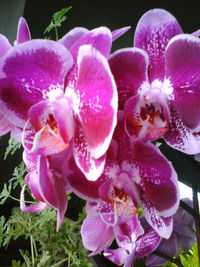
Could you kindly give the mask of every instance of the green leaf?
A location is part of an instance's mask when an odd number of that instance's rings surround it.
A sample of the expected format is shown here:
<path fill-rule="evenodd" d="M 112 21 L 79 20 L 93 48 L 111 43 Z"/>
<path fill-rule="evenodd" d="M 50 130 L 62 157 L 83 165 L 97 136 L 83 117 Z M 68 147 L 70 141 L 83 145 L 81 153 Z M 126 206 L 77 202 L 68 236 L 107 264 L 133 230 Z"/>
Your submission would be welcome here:
<path fill-rule="evenodd" d="M 48 25 L 44 32 L 44 34 L 48 33 L 53 29 L 57 30 L 57 27 L 61 27 L 61 25 L 67 18 L 67 16 L 65 14 L 73 7 L 69 6 L 71 7 L 67 7 L 63 9 L 62 9 L 54 14 L 52 17 L 53 17 L 50 23 L 50 25 Z"/>
<path fill-rule="evenodd" d="M 8 156 L 9 154 L 13 155 L 16 151 L 16 150 L 21 148 L 21 143 L 16 141 L 14 138 L 10 137 L 9 141 L 8 142 L 8 148 L 7 146 L 6 151 L 4 155 L 4 161 Z"/>

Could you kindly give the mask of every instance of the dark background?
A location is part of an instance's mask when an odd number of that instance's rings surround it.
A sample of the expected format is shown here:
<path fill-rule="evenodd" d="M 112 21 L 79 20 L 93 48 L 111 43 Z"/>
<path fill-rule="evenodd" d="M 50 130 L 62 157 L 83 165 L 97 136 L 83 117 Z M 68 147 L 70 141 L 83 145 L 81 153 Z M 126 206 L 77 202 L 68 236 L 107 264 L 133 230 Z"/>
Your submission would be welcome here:
<path fill-rule="evenodd" d="M 200 28 L 200 0 L 175 0 L 109 0 L 105 1 L 95 0 L 22 0 L 0 0 L 0 32 L 8 37 L 11 43 L 16 39 L 16 33 L 18 20 L 20 16 L 24 16 L 28 23 L 32 38 L 44 38 L 44 30 L 50 23 L 53 14 L 61 9 L 65 7 L 72 6 L 68 14 L 68 19 L 64 22 L 62 27 L 58 29 L 60 38 L 71 29 L 78 26 L 84 27 L 91 29 L 100 26 L 107 26 L 112 30 L 129 25 L 133 28 L 113 44 L 113 51 L 120 48 L 133 46 L 133 39 L 134 31 L 138 21 L 143 14 L 150 9 L 155 8 L 163 8 L 169 11 L 176 17 L 185 33 L 190 33 L 195 31 Z M 187 156 L 164 145 L 161 148 L 162 152 L 172 161 L 181 181 L 191 186 L 193 184 L 200 184 L 200 166 L 195 162 L 191 156 Z M 2 191 L 3 183 L 11 177 L 14 168 L 21 160 L 21 155 L 19 151 L 14 157 L 10 157 L 4 162 L 3 157 L 8 140 L 8 136 L 0 138 L 0 191 Z M 0 213 L 9 216 L 11 210 L 17 203 L 7 200 L 6 206 L 0 207 Z M 2 265 L 3 254 L 0 251 L 0 265 Z M 52 39 L 56 38 L 53 31 L 50 34 Z M 103 262 L 99 266 L 107 266 L 107 263 Z M 13 251 L 12 258 L 14 258 Z"/>

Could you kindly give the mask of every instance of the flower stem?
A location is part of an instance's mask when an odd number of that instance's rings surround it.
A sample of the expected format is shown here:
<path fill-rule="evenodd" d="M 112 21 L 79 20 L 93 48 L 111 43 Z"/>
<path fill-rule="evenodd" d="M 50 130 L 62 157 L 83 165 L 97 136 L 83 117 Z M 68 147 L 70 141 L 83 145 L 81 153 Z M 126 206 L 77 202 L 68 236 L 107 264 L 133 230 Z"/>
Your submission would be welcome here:
<path fill-rule="evenodd" d="M 33 244 L 33 240 L 32 236 L 30 236 L 30 240 L 31 250 L 32 262 L 32 266 L 34 266 L 34 255 Z"/>
<path fill-rule="evenodd" d="M 200 219 L 195 217 L 195 222 L 196 232 L 197 246 L 198 250 L 199 262 L 199 267 L 200 265 Z M 199 214 L 199 206 L 197 192 L 197 185 L 192 185 L 193 199 L 193 207 L 196 213 Z"/>
<path fill-rule="evenodd" d="M 58 31 L 56 26 L 55 29 L 56 41 L 58 41 Z"/>

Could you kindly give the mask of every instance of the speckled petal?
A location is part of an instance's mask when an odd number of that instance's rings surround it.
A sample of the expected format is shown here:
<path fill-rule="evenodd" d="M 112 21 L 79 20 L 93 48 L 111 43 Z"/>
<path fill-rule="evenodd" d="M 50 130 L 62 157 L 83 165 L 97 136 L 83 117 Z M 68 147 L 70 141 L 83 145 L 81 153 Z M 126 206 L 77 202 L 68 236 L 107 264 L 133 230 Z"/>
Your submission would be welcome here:
<path fill-rule="evenodd" d="M 173 226 L 173 221 L 172 217 L 163 217 L 159 215 L 159 213 L 153 206 L 150 202 L 145 194 L 141 190 L 140 195 L 140 200 L 141 206 L 143 213 L 144 216 L 152 228 L 162 237 L 168 239 L 170 236 L 172 232 Z"/>
<path fill-rule="evenodd" d="M 148 80 L 147 70 L 148 68 L 148 57 L 146 53 L 142 50 L 137 48 L 126 48 L 116 51 L 109 59 L 109 63 L 111 71 L 114 76 L 119 96 L 119 108 L 122 109 L 126 100 L 132 96 L 136 96 L 140 88 L 143 83 Z"/>
<path fill-rule="evenodd" d="M 100 158 L 106 151 L 108 149 L 117 120 L 118 97 L 115 83 L 107 62 L 106 58 L 98 51 L 90 45 L 85 45 L 80 47 L 78 58 L 78 78 L 75 90 L 76 98 L 76 102 L 74 106 L 75 113 L 78 115 L 85 133 L 92 157 Z"/>
<path fill-rule="evenodd" d="M 105 165 L 106 157 L 105 155 L 104 155 L 98 159 L 95 159 L 91 154 L 89 146 L 83 129 L 77 119 L 75 128 L 74 145 L 73 149 L 74 155 L 74 157 L 77 165 L 81 170 L 89 181 L 96 181 L 102 173 Z"/>
<path fill-rule="evenodd" d="M 173 89 L 173 98 L 172 100 L 174 105 L 184 124 L 189 128 L 193 129 L 193 131 L 198 132 L 200 129 L 200 39 L 196 37 L 192 36 L 188 34 L 183 34 L 173 38 L 168 45 L 166 52 L 166 78 L 168 78 Z"/>
<path fill-rule="evenodd" d="M 145 194 L 154 207 L 158 210 L 159 214 L 166 217 L 172 216 L 177 210 L 179 205 L 179 191 L 178 184 L 177 175 L 172 165 L 161 153 L 158 148 L 154 145 L 149 143 L 135 142 L 133 145 L 133 161 L 135 165 L 135 171 L 141 179 L 140 184 L 144 190 Z"/>
<path fill-rule="evenodd" d="M 136 28 L 134 39 L 134 45 L 146 51 L 150 57 L 149 76 L 150 82 L 156 79 L 163 81 L 165 72 L 164 64 L 164 60 L 165 50 L 170 39 L 174 36 L 178 34 L 183 33 L 179 25 L 174 16 L 173 16 L 168 12 L 164 10 L 160 9 L 152 9 L 144 14 L 141 19 L 140 19 Z"/>
<path fill-rule="evenodd" d="M 164 138 L 168 145 L 184 153 L 189 154 L 196 154 L 200 152 L 200 134 L 196 134 L 192 132 L 192 130 L 185 126 L 183 122 L 175 108 L 173 107 L 172 103 L 170 103 L 170 107 L 171 117 L 168 131 L 164 136 Z"/>
<path fill-rule="evenodd" d="M 1 61 L 0 68 L 0 99 L 1 111 L 7 114 L 9 121 L 15 125 L 23 128 L 24 124 L 27 119 L 27 113 L 30 107 L 35 104 L 44 99 L 49 99 L 53 100 L 58 95 L 63 93 L 64 87 L 64 80 L 65 76 L 73 64 L 73 58 L 65 47 L 53 41 L 47 40 L 32 40 L 16 46 L 8 51 Z"/>

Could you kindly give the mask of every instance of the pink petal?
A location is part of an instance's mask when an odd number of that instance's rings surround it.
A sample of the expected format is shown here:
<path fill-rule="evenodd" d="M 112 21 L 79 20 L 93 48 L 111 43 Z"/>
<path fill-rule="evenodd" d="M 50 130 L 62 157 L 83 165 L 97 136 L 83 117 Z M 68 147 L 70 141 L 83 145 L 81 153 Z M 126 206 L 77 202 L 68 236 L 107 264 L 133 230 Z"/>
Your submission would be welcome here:
<path fill-rule="evenodd" d="M 188 127 L 192 129 L 196 132 L 198 132 L 200 128 L 200 67 L 200 39 L 196 37 L 190 35 L 184 34 L 185 35 L 180 35 L 172 39 L 169 44 L 166 51 L 166 76 L 169 80 L 171 85 L 173 88 L 173 103 L 184 124 Z"/>
<path fill-rule="evenodd" d="M 84 35 L 89 32 L 86 28 L 81 27 L 77 27 L 71 30 L 58 41 L 59 43 L 63 45 L 68 49 L 70 49 L 75 43 L 77 41 Z"/>
<path fill-rule="evenodd" d="M 66 114 L 63 115 L 63 107 L 57 100 L 57 107 L 53 106 L 53 102 L 48 103 L 47 101 L 42 101 L 30 108 L 28 115 L 30 121 L 32 125 L 32 134 L 33 142 L 30 141 L 29 129 L 25 128 L 24 137 L 24 143 L 30 153 L 36 153 L 46 155 L 57 153 L 63 150 L 68 147 L 69 143 L 69 138 L 71 139 L 73 132 L 71 132 L 71 125 L 69 121 L 69 115 L 67 121 L 66 116 L 71 114 L 66 105 Z M 32 147 L 28 148 L 27 144 Z M 61 132 L 64 137 L 62 139 Z M 59 110 L 53 110 L 54 108 Z M 55 117 L 55 111 L 57 112 Z"/>
<path fill-rule="evenodd" d="M 24 195 L 25 186 L 24 186 L 21 191 L 20 196 L 20 209 L 24 212 L 38 212 L 44 210 L 47 206 L 47 204 L 43 202 L 40 202 L 36 204 L 29 206 L 28 206 L 25 204 Z"/>
<path fill-rule="evenodd" d="M 47 40 L 33 40 L 16 46 L 5 55 L 1 63 L 0 70 L 0 97 L 1 109 L 7 116 L 9 120 L 16 126 L 23 127 L 25 122 L 27 119 L 27 113 L 30 107 L 35 104 L 44 99 L 49 99 L 53 100 L 58 95 L 63 93 L 64 87 L 64 80 L 65 76 L 73 64 L 73 60 L 70 54 L 65 47 L 53 41 Z"/>
<path fill-rule="evenodd" d="M 198 134 L 193 133 L 193 131 L 184 125 L 184 124 L 175 108 L 173 107 L 172 103 L 170 103 L 170 107 L 171 117 L 168 131 L 165 135 L 164 137 L 167 144 L 174 148 L 183 152 L 183 153 L 190 154 L 196 154 L 200 152 L 200 135 Z"/>
<path fill-rule="evenodd" d="M 124 27 L 117 29 L 113 31 L 112 32 L 112 43 L 114 41 L 120 37 L 125 33 L 131 28 L 131 26 L 127 26 L 125 27 Z"/>
<path fill-rule="evenodd" d="M 63 177 L 56 176 L 56 173 L 50 170 L 47 164 L 47 160 L 46 158 L 41 156 L 40 158 L 39 171 L 39 190 L 42 196 L 46 203 L 57 210 L 57 230 L 59 229 L 64 219 L 64 217 L 67 207 L 67 199 L 65 187 L 66 183 L 62 178 Z"/>
<path fill-rule="evenodd" d="M 8 40 L 4 35 L 0 34 L 0 58 L 4 56 L 11 48 L 12 47 Z"/>
<path fill-rule="evenodd" d="M 115 52 L 109 59 L 109 64 L 116 83 L 119 96 L 119 108 L 122 109 L 126 100 L 132 96 L 136 96 L 140 88 L 143 83 L 148 80 L 147 72 L 148 64 L 148 57 L 146 53 L 142 50 L 137 48 L 124 48 L 126 49 L 121 49 Z"/>
<path fill-rule="evenodd" d="M 147 228 L 149 229 L 146 229 L 144 235 L 142 235 L 136 243 L 136 250 L 135 254 L 137 258 L 142 258 L 153 252 L 158 246 L 161 240 L 161 237 L 157 234 L 158 233 L 151 228 Z"/>
<path fill-rule="evenodd" d="M 75 61 L 76 61 L 78 54 L 79 49 L 82 45 L 86 45 L 88 44 L 100 51 L 105 57 L 109 57 L 107 56 L 109 55 L 112 43 L 112 35 L 109 29 L 105 27 L 98 27 L 100 28 L 96 28 L 90 31 L 85 34 L 74 43 L 70 49 L 70 53 L 71 52 L 73 56 Z"/>
<path fill-rule="evenodd" d="M 100 199 L 98 191 L 100 185 L 104 182 L 105 178 L 101 176 L 95 181 L 89 181 L 77 166 L 75 162 L 72 153 L 69 157 L 69 159 L 65 162 L 64 171 L 65 174 L 71 190 L 77 195 L 82 198 L 87 200 L 94 201 Z"/>
<path fill-rule="evenodd" d="M 126 262 L 128 255 L 128 254 L 123 248 L 113 249 L 106 248 L 104 251 L 103 255 L 108 259 L 113 262 L 117 265 L 121 266 L 122 265 Z M 133 264 L 133 261 L 132 262 Z"/>
<path fill-rule="evenodd" d="M 154 145 L 149 143 L 135 142 L 133 146 L 133 161 L 135 165 L 135 170 L 141 179 L 140 183 L 142 186 L 146 196 L 154 207 L 158 210 L 160 215 L 167 217 L 171 216 L 177 211 L 179 204 L 179 195 L 178 182 L 176 173 L 171 164 L 161 153 L 158 148 Z"/>
<path fill-rule="evenodd" d="M 74 144 L 74 149 L 73 147 L 74 154 L 74 158 L 76 162 L 77 165 L 85 175 L 88 180 L 92 181 L 96 181 L 102 173 L 104 168 L 106 158 L 105 155 L 104 155 L 98 159 L 95 159 L 91 154 L 89 146 L 83 129 L 77 119 L 76 124 L 77 124 L 75 129 Z"/>
<path fill-rule="evenodd" d="M 141 206 L 143 213 L 144 216 L 152 228 L 162 237 L 168 239 L 170 236 L 172 232 L 173 226 L 173 222 L 172 217 L 162 217 L 152 204 L 149 201 L 147 197 L 144 193 L 145 192 L 141 192 L 140 195 L 140 200 Z"/>
<path fill-rule="evenodd" d="M 6 118 L 6 117 L 1 114 L 0 115 L 0 136 L 4 135 L 9 132 L 10 132 L 10 131 L 13 127 L 12 123 L 11 125 L 10 123 Z"/>
<path fill-rule="evenodd" d="M 104 223 L 101 218 L 98 214 L 95 216 L 88 214 L 82 225 L 81 230 L 81 234 L 84 247 L 89 250 L 93 251 L 93 253 L 89 255 L 93 256 L 97 254 L 103 250 L 112 243 L 113 239 L 114 239 L 113 228 Z"/>
<path fill-rule="evenodd" d="M 149 73 L 149 77 L 151 82 L 156 79 L 159 79 L 161 82 L 164 78 L 165 71 L 164 64 L 164 60 L 165 50 L 168 43 L 172 37 L 183 32 L 175 18 L 168 12 L 164 10 L 160 9 L 152 9 L 144 14 L 140 20 L 136 28 L 134 39 L 134 45 L 144 50 L 148 53 L 150 60 Z"/>
<path fill-rule="evenodd" d="M 18 26 L 17 37 L 17 41 L 16 39 L 17 44 L 23 43 L 27 41 L 31 40 L 31 37 L 28 25 L 26 21 L 22 16 L 19 20 Z"/>
<path fill-rule="evenodd" d="M 78 78 L 75 92 L 77 99 L 77 108 L 75 105 L 75 111 L 79 116 L 83 128 L 89 145 L 91 153 L 95 158 L 101 157 L 106 151 L 110 143 L 117 119 L 117 102 L 118 100 L 116 86 L 107 62 L 105 58 L 95 49 L 88 45 L 80 47 L 78 58 Z"/>

